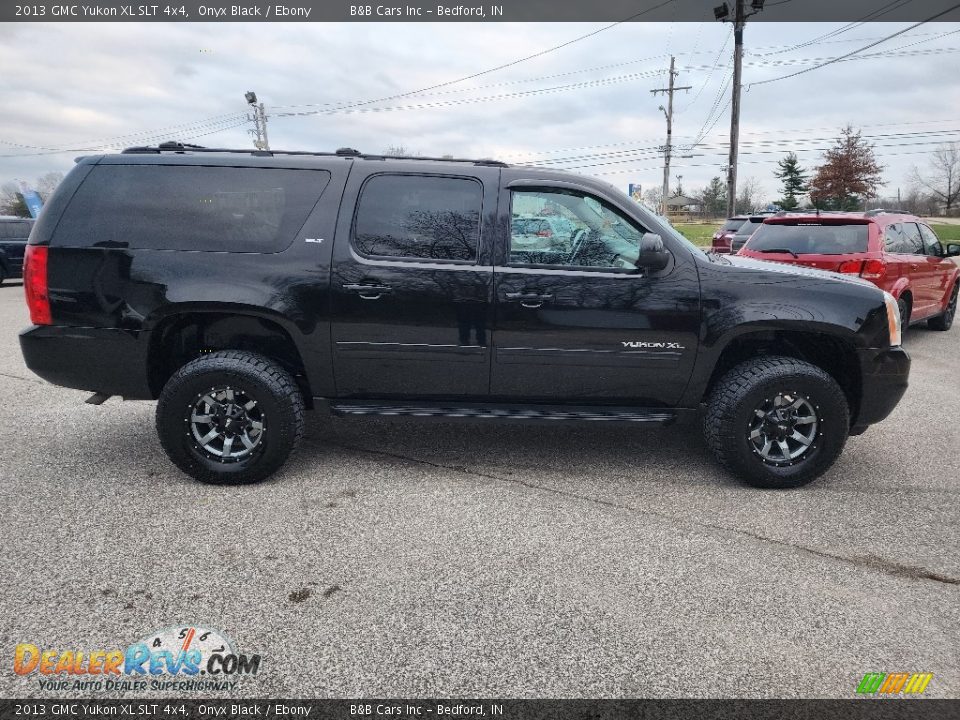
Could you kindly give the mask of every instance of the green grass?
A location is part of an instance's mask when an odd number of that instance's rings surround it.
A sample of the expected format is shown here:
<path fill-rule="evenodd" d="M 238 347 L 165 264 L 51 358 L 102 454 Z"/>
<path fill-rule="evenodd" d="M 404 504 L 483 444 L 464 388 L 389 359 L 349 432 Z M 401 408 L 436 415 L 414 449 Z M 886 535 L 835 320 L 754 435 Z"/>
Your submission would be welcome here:
<path fill-rule="evenodd" d="M 931 227 L 937 235 L 943 244 L 951 243 L 960 243 L 960 224 L 931 224 Z"/>
<path fill-rule="evenodd" d="M 699 246 L 710 246 L 712 237 L 721 223 L 678 223 L 673 226 L 690 241 Z"/>

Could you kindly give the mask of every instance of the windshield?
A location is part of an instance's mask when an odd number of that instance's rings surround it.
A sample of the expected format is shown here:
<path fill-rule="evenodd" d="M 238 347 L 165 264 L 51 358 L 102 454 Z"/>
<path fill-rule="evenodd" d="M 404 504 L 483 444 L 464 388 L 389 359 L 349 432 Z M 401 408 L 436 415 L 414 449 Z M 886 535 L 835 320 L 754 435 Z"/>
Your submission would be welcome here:
<path fill-rule="evenodd" d="M 736 231 L 746 222 L 742 219 L 729 219 L 721 228 L 721 232 L 725 232 Z"/>
<path fill-rule="evenodd" d="M 746 244 L 746 249 L 754 251 L 775 250 L 787 250 L 795 254 L 842 254 L 867 252 L 868 248 L 868 224 L 828 224 L 806 223 L 784 224 L 778 223 L 762 225 Z"/>
<path fill-rule="evenodd" d="M 735 235 L 742 236 L 748 236 L 752 234 L 756 228 L 762 224 L 762 221 L 758 222 L 750 221 L 744 221 L 739 227 Z"/>

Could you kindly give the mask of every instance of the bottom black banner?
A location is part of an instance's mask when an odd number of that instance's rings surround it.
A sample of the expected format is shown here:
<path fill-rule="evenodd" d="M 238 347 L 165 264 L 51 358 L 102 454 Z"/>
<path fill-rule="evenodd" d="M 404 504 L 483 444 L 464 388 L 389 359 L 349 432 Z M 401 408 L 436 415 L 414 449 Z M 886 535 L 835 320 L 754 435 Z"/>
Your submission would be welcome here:
<path fill-rule="evenodd" d="M 499 700 L 491 699 L 469 700 L 293 700 L 271 699 L 241 700 L 53 700 L 0 700 L 0 719 L 113 718 L 163 720 L 188 720 L 270 718 L 322 718 L 326 720 L 460 720 L 476 718 L 511 720 L 608 720 L 633 719 L 779 720 L 784 718 L 846 720 L 880 720 L 960 718 L 960 700 L 865 699 L 853 700 Z"/>

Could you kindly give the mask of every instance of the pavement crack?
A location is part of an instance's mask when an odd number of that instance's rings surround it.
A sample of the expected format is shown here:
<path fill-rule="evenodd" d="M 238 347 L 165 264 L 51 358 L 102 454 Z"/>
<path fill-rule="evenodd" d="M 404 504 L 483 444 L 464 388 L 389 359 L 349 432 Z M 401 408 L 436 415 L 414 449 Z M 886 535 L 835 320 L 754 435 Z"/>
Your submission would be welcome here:
<path fill-rule="evenodd" d="M 0 372 L 0 376 L 22 381 L 26 382 L 30 382 L 40 384 L 44 384 L 43 381 L 33 378 L 24 377 L 7 373 Z"/>
<path fill-rule="evenodd" d="M 709 523 L 646 509 L 642 509 L 626 504 L 530 482 L 521 479 L 505 477 L 467 468 L 463 466 L 446 464 L 393 452 L 333 442 L 325 441 L 324 444 L 348 450 L 383 456 L 491 480 L 518 485 L 534 490 L 638 514 L 650 516 L 676 523 L 716 532 L 728 533 L 798 551 L 819 557 L 879 571 L 893 576 L 915 580 L 925 580 L 950 585 L 960 585 L 960 579 L 921 567 L 901 564 L 874 556 L 848 556 L 814 548 L 758 533 L 714 523 Z"/>

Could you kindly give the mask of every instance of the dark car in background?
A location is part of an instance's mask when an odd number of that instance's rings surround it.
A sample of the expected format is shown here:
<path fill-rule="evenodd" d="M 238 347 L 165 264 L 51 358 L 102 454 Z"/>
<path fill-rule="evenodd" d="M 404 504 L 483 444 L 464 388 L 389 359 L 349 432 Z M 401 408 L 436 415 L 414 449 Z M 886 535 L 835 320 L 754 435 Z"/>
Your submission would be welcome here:
<path fill-rule="evenodd" d="M 757 229 L 770 215 L 765 215 L 755 214 L 747 216 L 743 222 L 732 236 L 730 242 L 730 253 L 737 253 Z"/>
<path fill-rule="evenodd" d="M 0 216 L 0 283 L 9 278 L 22 278 L 22 269 L 24 254 L 30 232 L 34 223 L 33 219 L 14 216 Z"/>
<path fill-rule="evenodd" d="M 960 274 L 960 268 L 951 258 L 960 255 L 960 244 L 951 244 L 944 247 L 932 229 L 916 216 L 897 212 L 873 211 L 865 213 L 786 214 L 770 218 L 756 230 L 738 255 L 816 268 L 857 276 L 871 282 L 897 299 L 903 326 L 925 320 L 932 329 L 947 330 L 951 327 L 956 311 Z"/>
<path fill-rule="evenodd" d="M 717 231 L 712 237 L 711 250 L 716 253 L 730 253 L 731 249 L 731 241 L 734 235 L 744 223 L 748 219 L 747 216 L 736 216 L 728 219 Z"/>

